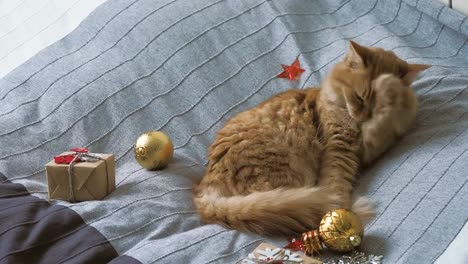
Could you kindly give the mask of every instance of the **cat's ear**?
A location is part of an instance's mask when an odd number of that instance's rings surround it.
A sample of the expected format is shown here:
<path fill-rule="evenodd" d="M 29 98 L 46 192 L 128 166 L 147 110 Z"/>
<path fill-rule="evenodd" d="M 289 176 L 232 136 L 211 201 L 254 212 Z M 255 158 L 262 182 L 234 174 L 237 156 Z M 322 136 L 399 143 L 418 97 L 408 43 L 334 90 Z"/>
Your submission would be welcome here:
<path fill-rule="evenodd" d="M 407 72 L 402 78 L 403 82 L 409 85 L 415 80 L 420 72 L 427 69 L 431 67 L 430 65 L 422 64 L 408 64 L 408 67 Z"/>
<path fill-rule="evenodd" d="M 360 65 L 365 65 L 365 59 L 368 54 L 368 51 L 366 47 L 362 46 L 355 42 L 351 40 L 350 39 L 350 43 L 347 56 L 348 60 L 352 63 Z"/>

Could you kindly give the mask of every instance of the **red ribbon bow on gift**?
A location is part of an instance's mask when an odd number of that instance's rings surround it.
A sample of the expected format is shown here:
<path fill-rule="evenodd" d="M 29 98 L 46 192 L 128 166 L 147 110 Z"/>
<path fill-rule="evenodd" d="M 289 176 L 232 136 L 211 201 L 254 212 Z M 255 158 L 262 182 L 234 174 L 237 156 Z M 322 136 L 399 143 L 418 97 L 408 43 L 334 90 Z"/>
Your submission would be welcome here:
<path fill-rule="evenodd" d="M 74 160 L 77 162 L 81 161 L 80 157 L 79 156 L 80 153 L 87 153 L 90 151 L 86 148 L 72 148 L 71 151 L 75 152 L 74 154 L 70 154 L 64 155 L 55 156 L 54 159 L 55 163 L 60 164 L 69 164 Z"/>

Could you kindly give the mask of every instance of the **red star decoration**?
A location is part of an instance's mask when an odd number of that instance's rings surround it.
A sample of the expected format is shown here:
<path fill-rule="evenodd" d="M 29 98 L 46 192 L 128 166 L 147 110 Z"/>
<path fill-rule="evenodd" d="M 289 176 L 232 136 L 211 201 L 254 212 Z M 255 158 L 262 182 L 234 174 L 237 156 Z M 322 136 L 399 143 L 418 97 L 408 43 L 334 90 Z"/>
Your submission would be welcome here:
<path fill-rule="evenodd" d="M 281 65 L 283 69 L 283 72 L 282 72 L 276 77 L 281 78 L 287 78 L 291 80 L 298 80 L 300 76 L 305 70 L 301 68 L 300 69 L 300 64 L 298 58 L 296 58 L 296 59 L 292 64 L 291 66 L 286 65 L 282 64 Z"/>

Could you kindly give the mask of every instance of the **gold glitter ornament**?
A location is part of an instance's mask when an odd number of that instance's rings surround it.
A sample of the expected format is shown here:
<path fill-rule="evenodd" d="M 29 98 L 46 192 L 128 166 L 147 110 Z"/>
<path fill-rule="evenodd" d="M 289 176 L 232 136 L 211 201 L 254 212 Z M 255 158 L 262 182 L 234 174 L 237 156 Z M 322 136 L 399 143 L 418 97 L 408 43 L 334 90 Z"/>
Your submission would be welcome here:
<path fill-rule="evenodd" d="M 158 131 L 149 131 L 149 132 L 142 134 L 137 140 L 134 146 L 134 152 L 135 158 L 140 165 L 145 168 L 149 170 L 154 170 L 161 169 L 168 165 L 172 158 L 174 149 L 171 139 L 167 135 L 162 132 Z"/>
<path fill-rule="evenodd" d="M 349 210 L 343 209 L 337 209 L 327 213 L 322 219 L 319 228 L 319 234 L 322 241 L 328 248 L 338 252 L 347 252 L 351 251 L 356 247 L 360 245 L 363 234 L 363 226 L 358 216 Z"/>

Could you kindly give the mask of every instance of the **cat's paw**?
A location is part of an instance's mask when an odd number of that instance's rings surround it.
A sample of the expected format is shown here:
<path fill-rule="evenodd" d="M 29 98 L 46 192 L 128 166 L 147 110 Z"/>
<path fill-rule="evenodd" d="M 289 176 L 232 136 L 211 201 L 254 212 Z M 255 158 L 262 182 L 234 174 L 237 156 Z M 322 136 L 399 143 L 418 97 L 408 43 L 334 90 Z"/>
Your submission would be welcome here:
<path fill-rule="evenodd" d="M 392 74 L 383 74 L 378 77 L 372 82 L 372 87 L 374 91 L 378 91 L 390 89 L 397 87 L 405 86 L 404 85 L 401 79 L 396 76 Z"/>
<path fill-rule="evenodd" d="M 383 74 L 376 79 L 372 83 L 372 88 L 375 94 L 376 106 L 393 106 L 399 102 L 400 102 L 406 89 L 410 88 L 404 85 L 401 79 L 391 74 Z"/>
<path fill-rule="evenodd" d="M 372 116 L 378 116 L 381 121 L 384 120 L 387 122 L 395 123 L 394 126 L 400 136 L 408 127 L 414 118 L 416 114 L 418 104 L 416 95 L 413 89 L 405 84 L 404 84 L 402 80 L 396 76 L 389 74 L 383 74 L 374 81 L 372 82 L 372 86 L 375 96 L 375 101 L 372 112 Z"/>

